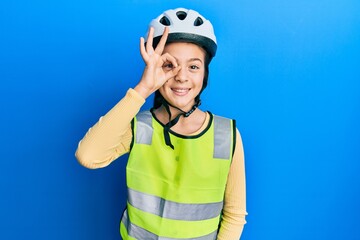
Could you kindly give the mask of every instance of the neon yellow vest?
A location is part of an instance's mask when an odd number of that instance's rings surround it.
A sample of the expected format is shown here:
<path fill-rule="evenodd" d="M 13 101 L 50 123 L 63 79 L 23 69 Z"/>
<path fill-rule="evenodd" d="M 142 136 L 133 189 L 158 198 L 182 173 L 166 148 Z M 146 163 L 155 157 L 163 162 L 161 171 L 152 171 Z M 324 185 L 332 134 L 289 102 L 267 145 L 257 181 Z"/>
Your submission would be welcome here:
<path fill-rule="evenodd" d="M 174 149 L 166 145 L 163 136 L 163 126 L 157 119 L 153 117 L 150 111 L 138 113 L 133 122 L 133 140 L 126 170 L 128 193 L 127 208 L 124 212 L 120 226 L 121 235 L 124 240 L 131 239 L 158 239 L 165 240 L 180 239 L 211 240 L 216 238 L 222 210 L 225 187 L 235 144 L 235 121 L 210 114 L 210 120 L 206 129 L 200 134 L 196 136 L 185 136 L 170 132 L 170 136 Z"/>

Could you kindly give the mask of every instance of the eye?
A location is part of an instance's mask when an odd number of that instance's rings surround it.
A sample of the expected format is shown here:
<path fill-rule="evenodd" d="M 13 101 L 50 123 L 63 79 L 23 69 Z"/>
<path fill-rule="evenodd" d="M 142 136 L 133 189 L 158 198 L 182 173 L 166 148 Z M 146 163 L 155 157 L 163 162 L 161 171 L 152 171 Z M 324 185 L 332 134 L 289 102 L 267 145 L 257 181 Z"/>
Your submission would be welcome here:
<path fill-rule="evenodd" d="M 174 67 L 172 63 L 166 63 L 162 66 L 165 70 L 166 69 L 170 70 Z"/>
<path fill-rule="evenodd" d="M 190 68 L 192 70 L 196 70 L 200 69 L 200 67 L 196 65 L 191 65 Z"/>

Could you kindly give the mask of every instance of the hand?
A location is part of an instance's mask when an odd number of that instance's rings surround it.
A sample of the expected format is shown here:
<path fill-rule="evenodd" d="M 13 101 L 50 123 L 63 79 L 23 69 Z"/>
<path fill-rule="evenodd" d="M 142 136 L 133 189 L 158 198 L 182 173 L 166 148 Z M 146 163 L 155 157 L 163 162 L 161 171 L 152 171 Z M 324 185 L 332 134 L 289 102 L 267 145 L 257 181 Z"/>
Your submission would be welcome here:
<path fill-rule="evenodd" d="M 156 48 L 153 48 L 153 38 L 154 30 L 152 27 L 149 29 L 148 40 L 145 47 L 144 38 L 141 37 L 140 42 L 140 52 L 143 59 L 146 65 L 141 79 L 137 86 L 134 89 L 141 95 L 146 99 L 150 95 L 162 86 L 168 80 L 176 75 L 180 69 L 174 57 L 167 53 L 163 54 L 164 49 L 168 35 L 169 30 L 168 27 L 165 27 L 164 32 Z M 173 67 L 170 71 L 168 70 L 164 71 L 163 65 L 167 63 L 171 64 Z"/>

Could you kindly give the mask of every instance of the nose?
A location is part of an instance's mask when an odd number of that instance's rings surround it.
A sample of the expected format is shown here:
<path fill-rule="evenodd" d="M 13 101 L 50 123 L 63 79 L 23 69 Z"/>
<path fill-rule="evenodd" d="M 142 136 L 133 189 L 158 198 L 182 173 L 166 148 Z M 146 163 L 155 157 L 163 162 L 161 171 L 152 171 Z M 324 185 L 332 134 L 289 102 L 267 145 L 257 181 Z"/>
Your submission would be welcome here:
<path fill-rule="evenodd" d="M 187 80 L 187 78 L 186 67 L 181 67 L 181 68 L 178 72 L 175 77 L 175 80 L 178 82 L 186 82 Z"/>

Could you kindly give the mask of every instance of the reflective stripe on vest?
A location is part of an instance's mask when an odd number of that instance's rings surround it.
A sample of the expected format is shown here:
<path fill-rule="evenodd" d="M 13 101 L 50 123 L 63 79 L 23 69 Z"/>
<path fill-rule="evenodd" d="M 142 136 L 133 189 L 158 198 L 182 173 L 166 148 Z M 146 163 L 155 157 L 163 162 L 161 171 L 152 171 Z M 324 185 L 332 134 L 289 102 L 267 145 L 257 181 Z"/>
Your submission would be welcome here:
<path fill-rule="evenodd" d="M 231 123 L 228 119 L 218 116 L 214 115 L 214 150 L 213 157 L 220 159 L 229 159 L 231 152 L 231 140 L 226 133 L 231 132 Z M 150 111 L 140 112 L 136 117 L 137 118 L 136 135 L 136 143 L 150 145 L 152 142 L 153 127 L 152 126 L 152 116 Z"/>
<path fill-rule="evenodd" d="M 231 132 L 231 122 L 227 119 L 222 117 L 216 116 L 214 116 L 214 158 L 224 159 L 228 159 L 230 158 L 231 146 L 231 140 L 226 133 Z"/>
<path fill-rule="evenodd" d="M 132 206 L 145 212 L 149 212 L 158 216 L 170 219 L 190 221 L 195 221 L 204 220 L 216 217 L 220 214 L 223 207 L 223 202 L 200 204 L 187 204 L 170 201 L 164 199 L 156 196 L 139 192 L 132 189 L 128 188 L 128 201 Z"/>
<path fill-rule="evenodd" d="M 217 231 L 215 231 L 207 235 L 199 237 L 193 238 L 180 238 L 182 239 L 176 238 L 172 238 L 157 236 L 157 235 L 146 230 L 130 222 L 129 219 L 128 215 L 127 210 L 125 210 L 121 223 L 123 224 L 127 232 L 127 234 L 133 238 L 141 240 L 143 239 L 150 240 L 215 240 L 217 236 Z"/>
<path fill-rule="evenodd" d="M 144 144 L 151 145 L 152 141 L 153 128 L 152 127 L 152 116 L 150 111 L 146 111 L 144 112 L 140 112 L 136 117 L 138 121 L 137 122 L 137 128 L 136 139 L 136 143 L 140 144 Z"/>

